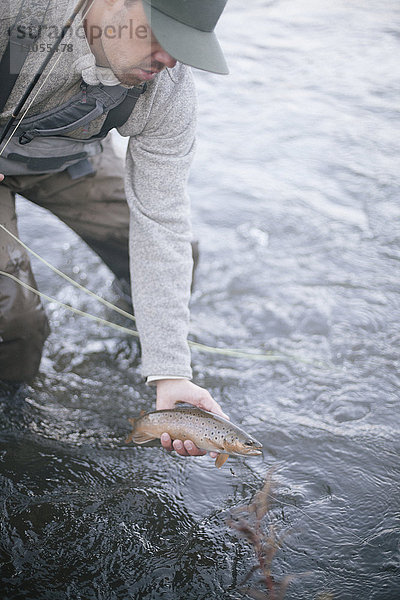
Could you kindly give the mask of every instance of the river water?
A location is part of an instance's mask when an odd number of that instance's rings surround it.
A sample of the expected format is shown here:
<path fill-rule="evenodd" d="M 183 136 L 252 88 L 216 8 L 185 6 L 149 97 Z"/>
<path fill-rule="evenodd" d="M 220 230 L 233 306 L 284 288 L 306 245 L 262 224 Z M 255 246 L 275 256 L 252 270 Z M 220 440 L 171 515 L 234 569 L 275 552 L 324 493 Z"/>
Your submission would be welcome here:
<path fill-rule="evenodd" d="M 400 6 L 397 0 L 309 0 L 264 2 L 231 0 L 218 30 L 232 70 L 228 78 L 197 72 L 200 108 L 198 150 L 190 181 L 195 236 L 200 240 L 201 256 L 192 303 L 192 338 L 207 344 L 272 352 L 284 357 L 277 361 L 259 361 L 193 352 L 195 381 L 208 388 L 227 413 L 265 445 L 263 458 L 231 459 L 218 471 L 209 457 L 185 459 L 158 449 L 125 446 L 129 416 L 154 408 L 154 391 L 141 381 L 139 355 L 135 339 L 66 312 L 55 303 L 46 303 L 52 327 L 40 373 L 31 387 L 3 390 L 0 411 L 1 545 L 2 600 L 240 599 L 240 585 L 253 563 L 253 550 L 225 523 L 232 509 L 251 501 L 272 466 L 275 485 L 266 524 L 287 535 L 271 566 L 275 578 L 302 573 L 290 584 L 285 598 L 296 600 L 320 598 L 394 600 L 400 597 L 399 496 L 399 334 L 400 184 L 399 77 Z M 20 236 L 53 264 L 109 300 L 115 301 L 110 272 L 73 233 L 46 212 L 19 200 Z M 59 300 L 109 319 L 114 314 L 65 283 L 34 259 L 39 289 Z M 124 140 L 114 139 L 122 154 Z"/>

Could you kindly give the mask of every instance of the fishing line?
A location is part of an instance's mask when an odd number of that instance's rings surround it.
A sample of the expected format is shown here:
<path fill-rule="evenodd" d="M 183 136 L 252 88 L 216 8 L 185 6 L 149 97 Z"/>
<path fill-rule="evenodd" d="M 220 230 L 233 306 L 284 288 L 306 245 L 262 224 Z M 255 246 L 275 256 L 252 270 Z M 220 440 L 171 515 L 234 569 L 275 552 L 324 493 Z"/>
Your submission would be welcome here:
<path fill-rule="evenodd" d="M 91 319 L 101 324 L 135 337 L 140 337 L 137 331 L 120 325 L 76 308 L 64 303 L 53 297 L 47 295 L 39 291 L 10 273 L 0 270 L 0 274 L 9 278 L 38 296 L 45 299 L 50 302 L 53 302 L 68 310 L 77 314 Z M 214 347 L 188 340 L 188 344 L 192 347 L 203 352 L 247 359 L 271 361 L 280 361 L 292 358 L 295 360 L 302 360 L 288 355 L 277 355 L 272 353 L 268 354 L 263 354 L 250 352 L 234 349 L 226 349 Z M 111 308 L 114 305 L 109 303 Z M 93 293 L 92 295 L 96 297 Z"/>
<path fill-rule="evenodd" d="M 109 308 L 119 313 L 125 317 L 133 321 L 137 321 L 134 316 L 99 296 L 87 288 L 83 286 L 55 267 L 29 247 L 3 225 L 0 223 L 0 228 L 4 230 L 7 233 L 18 243 L 45 265 L 58 275 L 85 293 L 93 297 L 98 301 Z"/>
<path fill-rule="evenodd" d="M 22 281 L 15 276 L 9 273 L 0 270 L 0 274 L 9 278 L 16 282 L 23 287 L 27 289 L 38 296 L 47 300 L 55 303 L 66 309 L 71 311 L 77 314 L 91 319 L 96 321 L 101 324 L 106 325 L 115 329 L 136 337 L 140 337 L 139 336 L 138 332 L 132 329 L 127 328 L 101 318 L 76 308 L 64 303 L 37 290 L 28 284 Z"/>
<path fill-rule="evenodd" d="M 278 355 L 271 353 L 258 353 L 255 351 L 247 351 L 231 348 L 221 348 L 209 346 L 189 340 L 189 345 L 193 348 L 212 354 L 219 354 L 232 357 L 257 360 L 276 361 L 293 358 L 295 360 L 299 360 L 303 362 L 302 358 L 297 359 L 288 355 Z"/>
<path fill-rule="evenodd" d="M 315 363 L 301 358 L 283 354 L 279 356 L 270 352 L 260 353 L 256 351 L 246 351 L 239 349 L 231 348 L 229 349 L 210 346 L 189 340 L 189 345 L 195 349 L 212 354 L 217 354 L 239 358 L 258 360 L 274 361 L 288 359 L 292 359 L 311 364 Z M 54 272 L 79 289 L 83 292 L 91 296 L 111 310 L 115 311 L 135 322 L 135 317 L 131 314 L 123 310 L 99 296 L 84 286 L 80 284 L 58 269 L 42 257 L 23 242 L 3 225 L 0 223 L 0 228 L 10 235 L 19 244 Z M 39 296 L 56 303 L 82 316 L 86 316 L 102 323 L 131 335 L 134 330 L 124 327 L 82 311 L 66 305 L 54 298 L 48 296 L 29 286 L 16 277 L 0 270 L 0 274 L 7 276 Z M 137 332 L 133 333 L 136 337 Z"/>
<path fill-rule="evenodd" d="M 277 354 L 270 352 L 247 351 L 235 348 L 220 348 L 203 344 L 199 342 L 188 340 L 189 345 L 194 349 L 211 354 L 217 354 L 237 358 L 266 361 L 292 360 L 313 366 L 328 367 L 321 362 L 317 362 L 300 357 L 285 353 Z M 74 286 L 94 298 L 108 308 L 135 322 L 136 320 L 134 316 L 101 297 L 77 282 L 55 267 L 33 250 L 4 226 L 0 223 L 0 227 L 25 249 L 54 272 Z M 49 301 L 57 303 L 65 308 L 82 316 L 85 316 L 113 328 L 137 337 L 138 333 L 134 330 L 121 326 L 86 312 L 76 309 L 40 292 L 17 278 L 1 270 L 0 274 L 9 277 L 22 286 L 25 287 L 40 297 L 42 297 Z"/>

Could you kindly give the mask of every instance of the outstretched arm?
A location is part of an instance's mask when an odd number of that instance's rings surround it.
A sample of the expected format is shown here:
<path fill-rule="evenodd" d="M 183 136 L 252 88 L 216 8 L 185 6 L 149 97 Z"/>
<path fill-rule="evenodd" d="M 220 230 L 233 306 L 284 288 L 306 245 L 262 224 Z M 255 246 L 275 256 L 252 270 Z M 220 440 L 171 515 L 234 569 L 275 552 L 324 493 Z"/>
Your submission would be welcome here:
<path fill-rule="evenodd" d="M 221 415 L 223 411 L 207 391 L 189 381 L 192 375 L 188 342 L 190 288 L 192 275 L 192 258 L 190 216 L 190 206 L 187 190 L 187 179 L 194 152 L 196 100 L 194 85 L 190 71 L 185 66 L 177 66 L 173 71 L 173 79 L 161 73 L 158 87 L 146 91 L 146 98 L 150 111 L 143 130 L 130 139 L 127 156 L 126 190 L 131 216 L 130 241 L 130 257 L 133 305 L 142 348 L 142 372 L 152 383 L 157 376 L 157 409 L 172 409 L 179 400 Z M 161 440 L 164 448 L 177 451 L 182 456 L 206 454 L 189 441 L 173 440 L 165 433 Z M 129 121 L 126 130 L 120 132 L 125 135 L 129 133 Z"/>

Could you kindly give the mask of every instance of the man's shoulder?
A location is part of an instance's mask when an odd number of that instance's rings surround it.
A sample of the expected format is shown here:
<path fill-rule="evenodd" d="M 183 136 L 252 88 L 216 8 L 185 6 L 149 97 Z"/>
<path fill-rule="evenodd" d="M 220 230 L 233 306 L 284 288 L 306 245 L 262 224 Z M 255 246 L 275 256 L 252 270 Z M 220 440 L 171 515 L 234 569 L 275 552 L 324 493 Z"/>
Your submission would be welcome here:
<path fill-rule="evenodd" d="M 53 18 L 54 24 L 61 25 L 59 19 L 67 18 L 72 12 L 76 4 L 76 0 L 57 0 L 57 2 L 44 3 L 42 0 L 14 0 L 4 3 L 0 17 L 0 23 L 7 26 L 7 33 L 9 27 L 18 26 L 25 29 L 32 28 L 32 30 L 38 26 L 38 18 L 40 19 L 39 23 L 43 21 L 42 26 L 46 25 L 46 18 Z"/>
<path fill-rule="evenodd" d="M 47 44 L 53 44 L 56 38 L 61 32 L 67 18 L 71 16 L 76 0 L 57 0 L 57 2 L 43 2 L 43 0 L 8 0 L 2 8 L 0 16 L 0 56 L 3 54 L 10 38 L 10 31 L 13 31 L 18 43 L 24 44 L 24 40 L 32 41 L 34 35 L 39 34 L 38 41 L 44 44 L 43 48 L 47 47 Z M 43 62 L 44 58 L 41 48 L 39 49 L 33 45 L 30 55 L 37 59 L 36 61 L 39 65 Z M 81 17 L 77 16 L 76 23 L 80 23 Z M 77 25 L 72 26 L 73 31 Z"/>
<path fill-rule="evenodd" d="M 155 88 L 152 100 L 152 111 L 153 115 L 164 115 L 168 112 L 172 117 L 179 118 L 179 115 L 190 114 L 194 112 L 197 100 L 194 80 L 191 68 L 178 62 L 174 69 L 167 69 L 160 73 L 158 82 Z"/>
<path fill-rule="evenodd" d="M 152 102 L 154 110 L 158 111 L 168 109 L 173 105 L 178 112 L 193 111 L 197 102 L 196 91 L 192 69 L 184 64 L 178 63 L 173 69 L 169 69 L 162 72 L 159 77 Z"/>
<path fill-rule="evenodd" d="M 166 69 L 159 74 L 158 80 L 154 82 L 155 86 L 155 93 L 161 97 L 164 96 L 170 97 L 172 95 L 177 96 L 181 96 L 185 94 L 194 95 L 195 93 L 195 89 L 194 80 L 191 67 L 178 62 L 173 69 Z"/>
<path fill-rule="evenodd" d="M 168 121 L 175 128 L 180 120 L 189 121 L 195 118 L 197 99 L 193 75 L 190 67 L 178 63 L 174 68 L 162 71 L 155 80 L 150 83 L 147 90 L 139 100 L 130 118 L 119 130 L 122 135 L 135 135 L 151 128 L 157 128 L 161 121 Z"/>

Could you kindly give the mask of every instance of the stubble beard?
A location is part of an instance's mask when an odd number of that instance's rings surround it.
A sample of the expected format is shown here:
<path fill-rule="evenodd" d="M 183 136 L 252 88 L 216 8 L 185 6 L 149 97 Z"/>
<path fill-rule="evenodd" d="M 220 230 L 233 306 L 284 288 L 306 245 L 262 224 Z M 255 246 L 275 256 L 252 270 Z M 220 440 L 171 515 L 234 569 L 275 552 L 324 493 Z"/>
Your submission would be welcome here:
<path fill-rule="evenodd" d="M 139 78 L 133 71 L 138 70 L 143 70 L 148 72 L 153 71 L 160 72 L 165 69 L 165 65 L 157 62 L 144 61 L 136 65 L 132 65 L 129 69 L 125 69 L 114 65 L 108 60 L 109 66 L 121 84 L 131 87 L 140 85 L 147 80 Z"/>
<path fill-rule="evenodd" d="M 114 74 L 122 85 L 124 85 L 128 87 L 139 86 L 143 83 L 143 80 L 141 80 L 133 75 L 127 74 L 123 74 L 114 72 Z"/>

